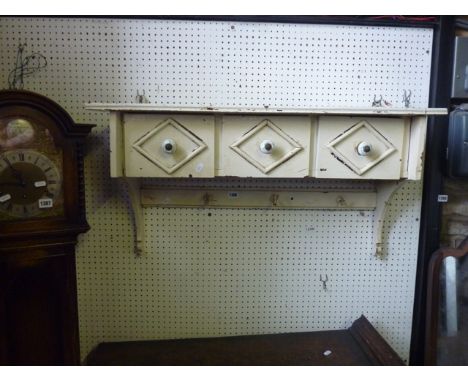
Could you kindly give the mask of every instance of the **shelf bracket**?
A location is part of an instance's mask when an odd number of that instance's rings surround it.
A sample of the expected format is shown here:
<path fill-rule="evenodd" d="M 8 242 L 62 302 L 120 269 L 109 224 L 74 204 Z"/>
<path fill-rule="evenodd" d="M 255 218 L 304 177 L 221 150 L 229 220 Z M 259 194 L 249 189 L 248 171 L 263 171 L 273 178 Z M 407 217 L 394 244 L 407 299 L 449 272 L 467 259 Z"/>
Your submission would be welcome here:
<path fill-rule="evenodd" d="M 385 257 L 383 249 L 384 244 L 383 241 L 383 227 L 387 212 L 390 200 L 393 196 L 401 187 L 406 181 L 379 181 L 376 186 L 377 192 L 377 204 L 374 216 L 374 255 L 382 261 Z"/>
<path fill-rule="evenodd" d="M 140 256 L 143 252 L 144 233 L 143 206 L 169 206 L 173 207 L 178 206 L 200 206 L 197 197 L 197 193 L 193 196 L 194 200 L 187 199 L 187 190 L 172 190 L 171 194 L 175 199 L 170 201 L 158 199 L 158 189 L 141 189 L 140 178 L 123 178 L 127 185 L 133 217 L 135 237 L 135 252 L 136 256 Z M 376 186 L 376 200 L 374 199 L 375 212 L 374 217 L 374 255 L 381 260 L 385 259 L 383 237 L 383 228 L 391 198 L 406 182 L 404 181 L 379 181 Z M 357 194 L 357 205 L 353 205 L 354 209 L 366 208 L 372 208 L 372 194 L 367 194 L 361 195 Z M 217 199 L 218 203 L 210 204 L 209 207 L 234 207 L 227 198 L 220 198 L 219 194 Z M 327 201 L 318 201 L 320 206 L 313 205 L 307 206 L 301 204 L 300 208 L 333 208 L 325 202 Z M 360 205 L 365 198 L 371 204 Z M 220 191 L 220 195 L 230 195 L 224 190 Z M 257 202 L 256 207 L 267 207 L 267 206 Z M 252 192 L 244 192 L 252 198 Z M 293 208 L 293 206 L 283 206 L 283 208 Z M 336 196 L 332 193 L 331 197 L 336 199 Z M 204 190 L 204 194 L 200 196 L 201 200 L 203 195 L 207 195 Z M 335 208 L 346 207 L 337 205 Z M 240 193 L 236 192 L 236 199 Z M 167 200 L 167 191 L 164 194 Z M 288 196 L 287 200 L 293 199 Z M 300 196 L 298 192 L 296 196 Z"/>
<path fill-rule="evenodd" d="M 127 185 L 130 200 L 130 204 L 133 216 L 134 228 L 134 236 L 135 234 L 134 243 L 134 250 L 136 256 L 140 256 L 143 252 L 144 233 L 143 210 L 141 202 L 140 185 L 140 178 L 126 178 L 125 176 L 124 180 Z"/>

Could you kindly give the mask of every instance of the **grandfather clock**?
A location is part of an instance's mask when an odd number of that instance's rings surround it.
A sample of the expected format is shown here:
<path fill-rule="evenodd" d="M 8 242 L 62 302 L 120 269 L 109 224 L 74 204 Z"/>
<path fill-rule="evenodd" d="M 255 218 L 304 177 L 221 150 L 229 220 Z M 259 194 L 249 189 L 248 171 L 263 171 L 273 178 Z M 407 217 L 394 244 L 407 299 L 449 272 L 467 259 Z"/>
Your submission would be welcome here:
<path fill-rule="evenodd" d="M 78 234 L 86 232 L 89 228 L 85 215 L 83 172 L 83 146 L 85 138 L 94 125 L 74 123 L 69 114 L 55 102 L 41 95 L 26 91 L 6 91 L 0 91 L 0 365 L 75 365 L 80 363 L 76 290 L 75 249 Z"/>

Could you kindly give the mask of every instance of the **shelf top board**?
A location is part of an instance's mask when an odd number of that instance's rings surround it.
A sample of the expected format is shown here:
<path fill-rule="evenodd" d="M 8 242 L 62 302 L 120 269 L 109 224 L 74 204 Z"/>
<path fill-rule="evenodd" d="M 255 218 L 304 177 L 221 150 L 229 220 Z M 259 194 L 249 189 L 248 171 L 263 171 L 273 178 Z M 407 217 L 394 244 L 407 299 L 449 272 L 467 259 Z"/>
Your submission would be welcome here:
<path fill-rule="evenodd" d="M 146 103 L 118 104 L 120 103 L 90 103 L 85 105 L 86 110 L 108 111 L 131 112 L 160 113 L 189 113 L 212 114 L 246 114 L 291 115 L 378 115 L 401 116 L 445 115 L 447 114 L 447 108 L 386 108 L 382 107 L 362 108 L 271 108 L 267 107 L 261 108 L 210 107 L 192 107 L 164 106 Z"/>

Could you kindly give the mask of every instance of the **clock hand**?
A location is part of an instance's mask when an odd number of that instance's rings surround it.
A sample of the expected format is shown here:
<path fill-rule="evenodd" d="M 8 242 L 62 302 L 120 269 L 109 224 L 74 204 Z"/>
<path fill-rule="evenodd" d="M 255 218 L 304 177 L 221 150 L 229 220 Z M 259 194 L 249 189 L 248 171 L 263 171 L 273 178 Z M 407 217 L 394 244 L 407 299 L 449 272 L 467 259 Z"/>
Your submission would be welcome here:
<path fill-rule="evenodd" d="M 25 183 L 21 173 L 19 170 L 15 169 L 9 160 L 5 158 L 4 160 L 7 164 L 9 167 L 11 172 L 15 178 L 19 181 L 21 186 L 25 187 Z"/>

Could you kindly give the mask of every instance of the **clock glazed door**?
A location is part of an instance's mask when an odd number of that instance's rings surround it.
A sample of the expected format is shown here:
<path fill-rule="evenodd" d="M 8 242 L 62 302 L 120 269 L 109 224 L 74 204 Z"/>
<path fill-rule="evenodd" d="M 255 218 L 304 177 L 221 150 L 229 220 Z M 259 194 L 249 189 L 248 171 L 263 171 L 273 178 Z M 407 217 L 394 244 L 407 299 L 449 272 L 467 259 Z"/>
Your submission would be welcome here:
<path fill-rule="evenodd" d="M 49 99 L 35 93 L 23 91 L 0 91 L 0 365 L 77 365 L 80 361 L 76 291 L 75 250 L 77 235 L 90 229 L 85 218 L 83 172 L 83 149 L 84 139 L 94 125 L 75 124 L 69 115 L 58 105 Z"/>

